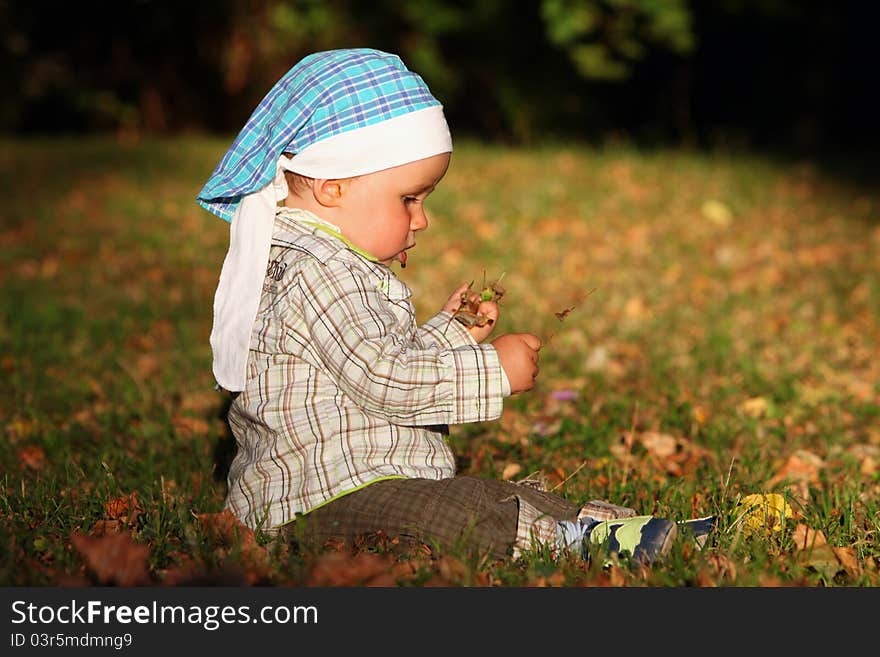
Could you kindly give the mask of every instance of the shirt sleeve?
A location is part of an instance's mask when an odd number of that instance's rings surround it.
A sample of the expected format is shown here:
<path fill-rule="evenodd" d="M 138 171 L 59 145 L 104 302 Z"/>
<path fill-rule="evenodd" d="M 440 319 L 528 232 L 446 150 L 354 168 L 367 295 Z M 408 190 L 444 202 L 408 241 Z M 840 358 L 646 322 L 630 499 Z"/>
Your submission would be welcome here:
<path fill-rule="evenodd" d="M 402 322 L 400 308 L 393 308 L 389 299 L 379 292 L 367 273 L 336 258 L 324 263 L 307 258 L 301 267 L 297 282 L 304 322 L 310 334 L 310 350 L 342 391 L 365 412 L 399 424 L 416 426 L 463 423 L 496 419 L 501 414 L 504 394 L 504 376 L 497 353 L 491 345 L 478 345 L 467 335 L 468 343 L 459 334 L 455 343 L 434 339 L 428 340 L 412 339 L 414 324 L 408 299 L 409 317 Z"/>
<path fill-rule="evenodd" d="M 417 336 L 425 345 L 434 343 L 444 345 L 454 349 L 458 346 L 477 344 L 468 330 L 458 322 L 453 319 L 452 313 L 444 310 L 418 327 Z M 501 367 L 502 389 L 502 396 L 507 397 L 511 395 L 511 390 L 508 377 Z"/>

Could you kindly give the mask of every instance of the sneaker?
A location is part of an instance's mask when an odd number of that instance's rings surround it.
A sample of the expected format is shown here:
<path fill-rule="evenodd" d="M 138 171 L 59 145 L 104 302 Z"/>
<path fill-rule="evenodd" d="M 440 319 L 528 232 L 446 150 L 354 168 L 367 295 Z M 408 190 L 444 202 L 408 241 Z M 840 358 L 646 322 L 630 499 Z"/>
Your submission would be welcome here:
<path fill-rule="evenodd" d="M 627 555 L 640 564 L 647 564 L 667 553 L 677 534 L 677 524 L 669 520 L 650 516 L 635 516 L 631 517 L 598 522 L 589 528 L 585 541 L 585 552 L 595 545 L 605 548 L 612 553 Z"/>
<path fill-rule="evenodd" d="M 708 517 L 697 518 L 678 522 L 678 528 L 684 528 L 692 535 L 699 549 L 703 548 L 708 539 L 710 534 L 716 529 L 717 519 L 715 516 L 706 516 Z"/>

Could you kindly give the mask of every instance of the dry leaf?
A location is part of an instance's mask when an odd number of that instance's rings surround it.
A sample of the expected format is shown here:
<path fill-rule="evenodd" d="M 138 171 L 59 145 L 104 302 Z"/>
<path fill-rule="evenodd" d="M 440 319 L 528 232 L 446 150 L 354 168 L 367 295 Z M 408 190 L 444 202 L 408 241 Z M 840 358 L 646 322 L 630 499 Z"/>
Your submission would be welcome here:
<path fill-rule="evenodd" d="M 735 564 L 725 555 L 718 553 L 711 553 L 706 558 L 709 564 L 716 576 L 722 579 L 728 579 L 732 581 L 736 579 L 737 570 Z"/>
<path fill-rule="evenodd" d="M 821 531 L 811 529 L 804 524 L 798 524 L 795 528 L 793 534 L 793 538 L 798 551 L 807 549 L 811 549 L 827 543 L 825 536 Z"/>
<path fill-rule="evenodd" d="M 704 201 L 701 207 L 701 212 L 704 217 L 720 227 L 725 227 L 729 226 L 732 220 L 733 216 L 729 207 L 722 202 L 715 199 L 709 199 Z"/>
<path fill-rule="evenodd" d="M 858 560 L 854 548 L 850 547 L 836 547 L 832 546 L 832 550 L 842 566 L 849 574 L 854 574 L 859 572 Z"/>
<path fill-rule="evenodd" d="M 561 311 L 554 313 L 555 317 L 560 321 L 564 321 L 568 315 L 570 313 L 574 310 L 574 306 L 566 308 Z"/>
<path fill-rule="evenodd" d="M 247 569 L 246 576 L 249 584 L 253 584 L 259 581 L 270 566 L 270 557 L 266 548 L 258 544 L 252 530 L 246 526 L 226 508 L 221 513 L 195 514 L 204 532 L 222 547 L 228 549 L 239 549 L 242 562 Z"/>
<path fill-rule="evenodd" d="M 145 545 L 138 544 L 128 534 L 122 533 L 103 536 L 86 536 L 75 533 L 70 537 L 74 547 L 83 557 L 87 567 L 97 578 L 101 585 L 135 586 L 148 584 L 147 562 L 149 555 L 149 548 Z"/>
<path fill-rule="evenodd" d="M 335 552 L 320 556 L 311 570 L 307 585 L 312 586 L 394 586 L 395 582 L 391 570 L 391 562 L 375 554 L 367 552 L 361 552 L 353 556 L 348 554 Z"/>
<path fill-rule="evenodd" d="M 92 527 L 90 534 L 93 536 L 105 536 L 111 534 L 116 534 L 121 533 L 125 528 L 125 524 L 117 520 L 98 520 Z"/>
<path fill-rule="evenodd" d="M 227 547 L 240 541 L 243 546 L 257 546 L 253 531 L 245 525 L 227 509 L 217 513 L 195 514 L 203 531 L 215 541 Z"/>
<path fill-rule="evenodd" d="M 818 481 L 818 476 L 819 472 L 825 465 L 824 461 L 818 456 L 807 450 L 796 450 L 789 458 L 777 474 L 772 477 L 767 483 L 767 487 L 773 487 L 777 484 L 783 481 L 788 481 L 814 483 Z"/>
<path fill-rule="evenodd" d="M 104 506 L 105 510 L 105 514 L 109 519 L 119 521 L 125 524 L 134 525 L 137 521 L 138 517 L 142 514 L 143 510 L 137 498 L 136 492 L 133 492 L 127 496 L 124 496 L 107 501 Z"/>
<path fill-rule="evenodd" d="M 173 418 L 172 423 L 177 433 L 184 437 L 190 437 L 207 434 L 210 430 L 210 425 L 205 419 L 191 416 L 177 416 Z"/>
<path fill-rule="evenodd" d="M 666 458 L 675 454 L 677 450 L 677 441 L 672 435 L 651 431 L 641 432 L 638 439 L 647 451 L 658 458 Z"/>
<path fill-rule="evenodd" d="M 41 470 L 46 464 L 46 456 L 42 447 L 35 445 L 29 445 L 19 450 L 18 457 L 20 462 L 27 467 L 34 470 Z"/>
<path fill-rule="evenodd" d="M 833 548 L 827 544 L 823 544 L 809 550 L 804 550 L 799 553 L 799 560 L 807 566 L 821 573 L 826 577 L 833 578 L 843 567 Z"/>
<path fill-rule="evenodd" d="M 506 481 L 510 480 L 522 471 L 522 465 L 515 463 L 507 463 L 502 472 L 501 478 Z"/>
<path fill-rule="evenodd" d="M 753 397 L 742 402 L 739 406 L 740 410 L 749 417 L 754 418 L 759 418 L 766 415 L 769 407 L 767 400 L 763 397 Z"/>
<path fill-rule="evenodd" d="M 742 519 L 744 530 L 747 535 L 761 533 L 767 535 L 771 532 L 781 531 L 784 521 L 793 516 L 792 509 L 781 494 L 769 493 L 771 494 L 751 494 L 742 498 L 736 506 L 736 510 Z"/>

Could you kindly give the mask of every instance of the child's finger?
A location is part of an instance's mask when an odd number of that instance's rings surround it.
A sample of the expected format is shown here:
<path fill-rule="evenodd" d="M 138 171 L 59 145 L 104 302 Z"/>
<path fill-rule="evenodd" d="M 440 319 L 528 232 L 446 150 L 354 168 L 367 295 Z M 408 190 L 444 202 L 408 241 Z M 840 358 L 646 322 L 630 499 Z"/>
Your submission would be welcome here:
<path fill-rule="evenodd" d="M 520 334 L 521 338 L 529 347 L 535 351 L 539 351 L 542 345 L 540 338 L 532 334 L 524 333 Z"/>
<path fill-rule="evenodd" d="M 494 301 L 482 301 L 478 307 L 478 314 L 482 315 L 488 318 L 490 324 L 494 324 L 497 320 L 500 313 L 498 304 Z"/>
<path fill-rule="evenodd" d="M 442 310 L 452 313 L 456 312 L 461 307 L 461 296 L 467 289 L 469 287 L 469 283 L 462 283 L 455 292 L 453 292 L 443 306 Z"/>

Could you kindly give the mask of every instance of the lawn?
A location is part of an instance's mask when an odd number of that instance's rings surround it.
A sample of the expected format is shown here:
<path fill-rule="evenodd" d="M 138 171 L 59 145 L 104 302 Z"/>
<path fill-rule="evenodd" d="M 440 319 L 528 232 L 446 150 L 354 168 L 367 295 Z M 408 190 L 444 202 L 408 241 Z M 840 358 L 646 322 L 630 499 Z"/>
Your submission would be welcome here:
<path fill-rule="evenodd" d="M 234 445 L 224 422 L 226 398 L 212 387 L 209 341 L 213 293 L 228 238 L 228 225 L 199 208 L 193 199 L 229 141 L 194 138 L 121 144 L 111 139 L 5 140 L 0 151 L 0 185 L 6 202 L 0 221 L 0 365 L 9 393 L 0 398 L 0 585 L 159 585 L 226 583 L 238 585 L 567 586 L 877 586 L 880 575 L 880 191 L 818 164 L 744 154 L 564 145 L 525 149 L 458 143 L 450 171 L 427 203 L 431 224 L 400 276 L 413 288 L 419 318 L 427 319 L 461 282 L 502 279 L 505 290 L 497 333 L 530 331 L 544 339 L 537 388 L 508 400 L 500 421 L 451 429 L 461 473 L 514 480 L 532 478 L 574 502 L 603 499 L 674 519 L 716 514 L 719 528 L 701 550 L 682 534 L 667 557 L 648 568 L 617 559 L 553 558 L 542 549 L 505 563 L 463 552 L 399 551 L 386 542 L 365 544 L 353 553 L 331 549 L 309 553 L 242 529 L 222 513 L 226 469 Z M 787 505 L 784 514 L 742 503 L 748 495 L 769 495 Z"/>

